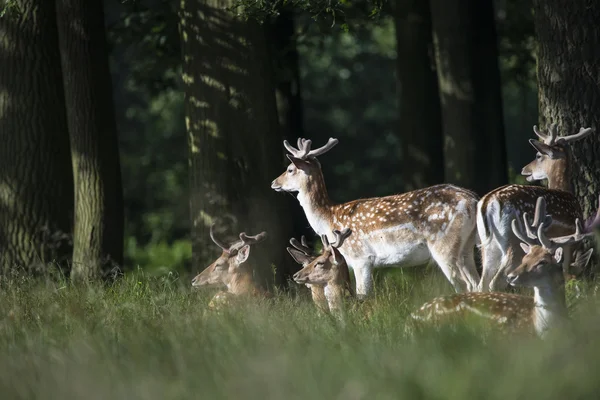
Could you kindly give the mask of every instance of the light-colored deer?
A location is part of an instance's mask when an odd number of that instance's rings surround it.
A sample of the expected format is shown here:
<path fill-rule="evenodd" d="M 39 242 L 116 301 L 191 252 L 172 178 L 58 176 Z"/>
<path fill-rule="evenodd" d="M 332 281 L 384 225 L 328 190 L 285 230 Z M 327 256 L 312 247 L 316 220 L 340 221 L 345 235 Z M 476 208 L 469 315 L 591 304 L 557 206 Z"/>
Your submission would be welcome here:
<path fill-rule="evenodd" d="M 558 137 L 556 125 L 552 125 L 548 134 L 541 133 L 534 125 L 534 131 L 541 141 L 530 139 L 530 143 L 537 150 L 536 159 L 524 167 L 521 173 L 530 182 L 547 179 L 548 187 L 542 187 L 512 184 L 495 189 L 481 198 L 477 207 L 477 228 L 481 244 L 482 260 L 482 275 L 478 290 L 485 291 L 504 290 L 507 285 L 506 272 L 515 268 L 524 254 L 519 245 L 519 240 L 513 235 L 510 225 L 513 218 L 518 218 L 525 212 L 532 213 L 537 197 L 544 196 L 553 221 L 547 232 L 549 237 L 564 235 L 575 230 L 574 221 L 582 216 L 581 208 L 573 193 L 570 180 L 570 150 L 568 144 L 582 139 L 592 132 L 591 128 L 582 129 L 575 135 Z M 566 274 L 572 259 L 572 250 L 568 245 L 564 250 L 563 266 Z"/>
<path fill-rule="evenodd" d="M 240 239 L 228 245 L 216 238 L 213 231 L 214 225 L 210 227 L 210 236 L 214 243 L 222 249 L 222 254 L 210 265 L 199 274 L 192 279 L 192 287 L 221 286 L 226 286 L 227 290 L 218 292 L 212 299 L 209 304 L 209 308 L 220 308 L 227 305 L 236 297 L 240 296 L 265 297 L 272 297 L 272 295 L 258 286 L 253 279 L 253 265 L 247 262 L 250 254 L 250 247 L 264 240 L 267 236 L 266 232 L 262 232 L 254 236 L 249 236 L 242 232 L 239 236 Z"/>
<path fill-rule="evenodd" d="M 426 303 L 411 315 L 413 321 L 420 325 L 427 324 L 438 324 L 462 319 L 471 316 L 485 318 L 504 331 L 522 331 L 542 336 L 550 329 L 558 325 L 568 317 L 564 290 L 565 282 L 562 268 L 563 246 L 576 243 L 594 233 L 584 231 L 577 219 L 575 234 L 549 239 L 545 233 L 552 222 L 552 218 L 545 214 L 545 202 L 543 197 L 538 198 L 533 224 L 529 222 L 527 212 L 523 216 L 524 227 L 514 219 L 511 224 L 514 234 L 521 240 L 520 245 L 524 253 L 521 263 L 506 276 L 509 284 L 516 287 L 533 287 L 535 297 L 499 292 L 471 292 L 439 297 Z M 593 251 L 593 247 L 584 253 L 580 252 L 575 253 L 575 259 L 570 267 L 580 271 L 587 265 Z"/>
<path fill-rule="evenodd" d="M 294 260 L 304 268 L 310 264 L 317 256 L 311 255 L 311 249 L 307 244 L 305 236 L 302 236 L 300 242 L 294 238 L 290 239 L 290 244 L 294 247 L 287 247 L 287 250 Z M 311 296 L 313 301 L 319 310 L 324 311 L 328 311 L 329 309 L 324 289 L 324 285 L 315 285 L 308 283 L 304 284 L 311 290 Z"/>
<path fill-rule="evenodd" d="M 339 250 L 355 273 L 357 294 L 360 298 L 368 295 L 372 288 L 372 268 L 380 266 L 413 266 L 426 264 L 433 258 L 457 292 L 476 289 L 479 279 L 474 260 L 474 249 L 476 237 L 476 206 L 478 198 L 475 193 L 449 184 L 443 184 L 390 196 L 355 200 L 347 203 L 337 204 L 331 201 L 328 195 L 320 164 L 316 157 L 326 153 L 339 142 L 331 137 L 325 146 L 311 150 L 311 140 L 299 139 L 296 149 L 284 140 L 284 147 L 292 154 L 287 156 L 291 163 L 283 174 L 273 181 L 271 186 L 275 191 L 298 192 L 298 199 L 313 230 L 320 235 L 327 235 L 329 240 L 335 240 L 332 231 L 349 227 L 354 234 Z"/>
<path fill-rule="evenodd" d="M 298 284 L 308 284 L 312 287 L 323 287 L 329 311 L 336 316 L 342 316 L 344 309 L 344 299 L 347 291 L 353 298 L 355 295 L 351 282 L 348 267 L 346 261 L 339 251 L 339 249 L 352 232 L 347 228 L 342 231 L 334 230 L 332 233 L 335 238 L 334 242 L 330 243 L 326 235 L 322 235 L 323 250 L 321 254 L 315 257 L 292 277 Z"/>

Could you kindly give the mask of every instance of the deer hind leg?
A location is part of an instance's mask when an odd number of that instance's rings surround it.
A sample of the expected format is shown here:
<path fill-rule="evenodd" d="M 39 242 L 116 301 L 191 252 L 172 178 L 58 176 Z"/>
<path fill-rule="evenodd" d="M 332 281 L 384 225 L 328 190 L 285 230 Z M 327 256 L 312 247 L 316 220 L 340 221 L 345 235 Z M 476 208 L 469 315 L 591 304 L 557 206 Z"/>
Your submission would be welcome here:
<path fill-rule="evenodd" d="M 488 286 L 490 291 L 504 291 L 509 286 L 506 278 L 507 274 L 518 266 L 524 254 L 519 244 L 520 242 L 514 237 L 512 237 L 504 248 L 498 246 L 500 253 L 500 258 L 496 265 L 495 272 L 489 282 Z"/>
<path fill-rule="evenodd" d="M 372 270 L 373 268 L 372 262 L 368 261 L 366 262 L 355 262 L 352 268 L 354 272 L 356 283 L 356 295 L 359 300 L 363 300 L 371 293 L 373 284 Z"/>
<path fill-rule="evenodd" d="M 448 280 L 452 285 L 457 293 L 459 293 L 467 291 L 469 283 L 464 276 L 459 263 L 462 259 L 462 255 L 459 253 L 461 248 L 460 243 L 453 243 L 449 245 L 441 241 L 434 243 L 429 243 L 429 249 L 433 259 L 438 265 Z"/>
<path fill-rule="evenodd" d="M 499 274 L 502 257 L 502 250 L 495 241 L 492 241 L 481 248 L 482 258 L 482 274 L 478 290 L 483 292 L 492 290 L 492 282 Z"/>
<path fill-rule="evenodd" d="M 462 243 L 460 254 L 462 254 L 462 258 L 459 258 L 459 267 L 462 273 L 463 278 L 467 283 L 467 291 L 477 291 L 480 279 L 475 262 L 475 252 L 476 230 L 473 229 L 467 240 Z"/>

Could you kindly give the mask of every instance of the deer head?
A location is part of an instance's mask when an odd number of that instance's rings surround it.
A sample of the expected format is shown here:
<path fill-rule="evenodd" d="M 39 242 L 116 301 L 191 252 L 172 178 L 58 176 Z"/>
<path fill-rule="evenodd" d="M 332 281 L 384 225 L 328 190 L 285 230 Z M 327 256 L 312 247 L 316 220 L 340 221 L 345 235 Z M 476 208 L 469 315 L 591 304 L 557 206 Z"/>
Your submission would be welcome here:
<path fill-rule="evenodd" d="M 297 192 L 309 189 L 312 182 L 316 179 L 321 178 L 321 167 L 316 157 L 321 155 L 332 149 L 338 143 L 338 139 L 330 138 L 327 144 L 317 149 L 311 150 L 311 140 L 299 138 L 297 144 L 297 149 L 284 140 L 284 145 L 290 154 L 286 156 L 291 162 L 286 171 L 272 182 L 271 188 L 277 191 Z"/>
<path fill-rule="evenodd" d="M 330 244 L 326 235 L 321 235 L 321 239 L 323 244 L 323 250 L 321 254 L 317 256 L 307 265 L 301 270 L 294 274 L 293 279 L 298 283 L 303 284 L 325 285 L 333 283 L 346 284 L 349 280 L 349 271 L 345 260 L 338 249 L 351 233 L 351 229 L 347 228 L 342 231 L 334 230 L 335 242 Z M 350 285 L 347 287 L 351 290 Z"/>
<path fill-rule="evenodd" d="M 513 219 L 511 224 L 514 234 L 522 241 L 521 247 L 525 253 L 520 265 L 507 275 L 507 279 L 512 286 L 535 287 L 553 287 L 557 285 L 557 281 L 564 282 L 564 278 L 561 263 L 563 255 L 563 246 L 579 242 L 586 237 L 592 234 L 592 232 L 585 232 L 579 220 L 576 220 L 576 232 L 570 235 L 554 238 L 548 238 L 545 232 L 552 222 L 552 218 L 546 214 L 546 203 L 543 197 L 539 197 L 537 201 L 533 223 L 529 222 L 527 213 L 523 214 L 523 224 L 519 223 L 518 219 Z M 576 252 L 574 261 L 570 268 L 582 270 L 588 262 L 593 252 L 593 248 L 585 252 Z"/>
<path fill-rule="evenodd" d="M 529 142 L 537 151 L 535 160 L 525 166 L 522 170 L 521 174 L 530 182 L 547 179 L 551 179 L 562 174 L 567 170 L 568 154 L 568 149 L 567 144 L 581 139 L 587 136 L 592 132 L 592 128 L 581 128 L 577 134 L 566 136 L 558 136 L 557 125 L 552 123 L 547 134 L 538 130 L 537 125 L 532 128 L 540 140 L 530 139 Z"/>
<path fill-rule="evenodd" d="M 251 246 L 264 240 L 267 236 L 266 232 L 262 232 L 254 236 L 249 236 L 242 232 L 239 236 L 240 240 L 236 241 L 228 246 L 216 238 L 213 231 L 214 225 L 210 226 L 210 236 L 214 243 L 222 249 L 222 254 L 210 265 L 199 274 L 192 279 L 192 286 L 196 287 L 203 286 L 227 286 L 235 274 L 239 272 L 243 265 L 248 259 Z"/>

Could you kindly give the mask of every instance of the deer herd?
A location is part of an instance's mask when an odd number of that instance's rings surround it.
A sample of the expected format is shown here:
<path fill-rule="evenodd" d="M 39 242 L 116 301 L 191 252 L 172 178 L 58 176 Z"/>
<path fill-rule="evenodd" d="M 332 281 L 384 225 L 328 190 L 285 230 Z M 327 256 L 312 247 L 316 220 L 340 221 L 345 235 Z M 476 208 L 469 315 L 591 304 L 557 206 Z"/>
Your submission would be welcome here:
<path fill-rule="evenodd" d="M 523 168 L 521 174 L 530 182 L 547 180 L 547 187 L 511 184 L 495 189 L 481 197 L 469 190 L 449 184 L 441 184 L 396 195 L 356 200 L 340 204 L 333 202 L 329 197 L 318 157 L 330 151 L 339 141 L 333 138 L 320 148 L 312 149 L 310 140 L 299 139 L 295 148 L 284 140 L 290 163 L 286 170 L 272 182 L 271 189 L 281 192 L 297 192 L 297 198 L 313 231 L 321 237 L 322 252 L 314 255 L 304 236 L 299 241 L 292 237 L 287 251 L 302 268 L 292 276 L 296 283 L 306 285 L 311 291 L 313 301 L 319 309 L 337 315 L 342 315 L 346 295 L 363 299 L 371 294 L 373 287 L 372 271 L 376 267 L 425 265 L 432 260 L 436 263 L 455 290 L 456 294 L 434 298 L 409 315 L 411 322 L 417 324 L 436 324 L 455 318 L 477 316 L 503 330 L 528 332 L 540 336 L 568 316 L 564 291 L 565 282 L 589 263 L 593 248 L 583 252 L 583 239 L 593 235 L 594 230 L 600 223 L 600 209 L 594 218 L 584 219 L 570 182 L 571 155 L 569 145 L 591 134 L 592 128 L 583 128 L 576 134 L 560 137 L 555 124 L 545 133 L 532 127 L 539 140 L 528 140 L 537 152 L 534 160 Z M 210 236 L 223 254 L 191 281 L 193 286 L 225 286 L 227 290 L 216 293 L 208 307 L 217 307 L 243 295 L 270 297 L 270 293 L 259 288 L 254 281 L 250 250 L 266 238 L 266 231 L 251 237 L 242 232 L 233 244 L 222 243 L 215 235 L 211 225 Z M 533 288 L 534 297 L 505 292 L 509 286 Z M 476 267 L 475 246 L 481 250 L 481 277 Z M 356 284 L 355 289 L 350 280 L 349 268 L 353 268 Z"/>

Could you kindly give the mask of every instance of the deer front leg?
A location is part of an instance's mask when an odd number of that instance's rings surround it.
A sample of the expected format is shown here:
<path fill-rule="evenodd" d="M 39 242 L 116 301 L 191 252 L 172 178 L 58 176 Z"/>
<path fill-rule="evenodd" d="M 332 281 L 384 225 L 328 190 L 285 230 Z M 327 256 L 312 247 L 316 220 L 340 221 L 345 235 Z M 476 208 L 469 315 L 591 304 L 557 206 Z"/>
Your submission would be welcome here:
<path fill-rule="evenodd" d="M 352 268 L 353 268 L 356 282 L 356 294 L 358 299 L 362 300 L 369 296 L 372 290 L 372 286 L 373 282 L 372 274 L 373 264 L 369 259 L 368 261 L 357 262 L 353 263 Z"/>

